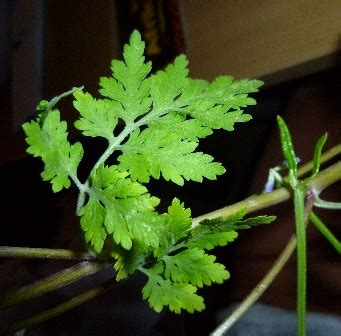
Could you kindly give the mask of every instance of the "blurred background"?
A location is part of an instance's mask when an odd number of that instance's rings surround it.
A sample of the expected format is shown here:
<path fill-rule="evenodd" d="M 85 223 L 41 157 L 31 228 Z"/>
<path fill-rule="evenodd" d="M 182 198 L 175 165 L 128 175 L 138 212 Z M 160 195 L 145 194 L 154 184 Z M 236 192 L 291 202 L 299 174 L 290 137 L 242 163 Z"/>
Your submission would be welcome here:
<path fill-rule="evenodd" d="M 41 162 L 27 156 L 21 124 L 35 116 L 35 107 L 41 99 L 49 99 L 73 87 L 84 85 L 86 90 L 97 96 L 99 77 L 110 75 L 110 59 L 121 57 L 121 50 L 133 29 L 139 29 L 146 44 L 146 57 L 153 61 L 154 70 L 160 69 L 182 52 L 189 57 L 191 76 L 211 80 L 218 75 L 227 74 L 239 78 L 258 78 L 265 82 L 264 88 L 255 97 L 259 104 L 248 111 L 254 117 L 250 123 L 238 125 L 234 133 L 218 132 L 200 144 L 203 151 L 209 152 L 227 168 L 227 173 L 217 181 L 200 184 L 189 183 L 184 189 L 165 183 L 151 185 L 153 192 L 168 202 L 175 196 L 183 200 L 196 216 L 232 203 L 262 190 L 269 168 L 281 163 L 275 120 L 277 114 L 283 115 L 292 130 L 298 154 L 305 161 L 310 160 L 316 139 L 327 130 L 330 136 L 326 149 L 340 142 L 340 129 L 341 2 L 312 0 L 233 0 L 229 1 L 217 0 L 98 0 L 0 0 L 0 114 L 1 228 L 0 245 L 66 248 L 81 248 L 83 243 L 70 237 L 78 233 L 78 218 L 74 215 L 75 189 L 60 195 L 52 194 L 49 185 L 40 181 Z M 108 296 L 93 301 L 32 331 L 32 335 L 111 335 L 115 325 L 122 329 L 116 335 L 207 335 L 216 325 L 218 312 L 231 303 L 240 301 L 267 271 L 294 231 L 289 205 L 263 211 L 263 213 L 280 215 L 281 221 L 274 226 L 243 233 L 235 245 L 218 251 L 220 260 L 228 265 L 233 278 L 223 286 L 214 286 L 203 291 L 208 309 L 201 314 L 174 316 L 168 313 L 154 314 L 140 298 L 140 289 L 144 279 L 137 277 L 122 284 Z M 309 310 L 341 314 L 340 302 L 336 298 L 341 292 L 340 276 L 341 268 L 336 253 L 312 231 L 311 235 L 312 253 Z M 62 268 L 65 264 L 58 262 L 13 262 L 0 260 L 0 292 L 34 280 Z M 263 298 L 262 302 L 289 309 L 295 309 L 295 259 L 291 263 Z M 77 116 L 68 97 L 59 104 L 63 117 L 71 124 Z M 104 145 L 99 141 L 89 145 L 84 139 L 89 162 L 95 159 Z M 321 213 L 334 227 L 336 235 L 340 238 L 339 216 Z M 65 293 L 38 302 L 43 307 L 58 301 Z M 327 196 L 340 197 L 340 185 L 335 185 Z M 0 316 L 0 326 L 17 313 Z M 78 139 L 78 134 L 70 128 L 71 139 Z M 19 270 L 19 276 L 10 275 L 9 270 Z"/>

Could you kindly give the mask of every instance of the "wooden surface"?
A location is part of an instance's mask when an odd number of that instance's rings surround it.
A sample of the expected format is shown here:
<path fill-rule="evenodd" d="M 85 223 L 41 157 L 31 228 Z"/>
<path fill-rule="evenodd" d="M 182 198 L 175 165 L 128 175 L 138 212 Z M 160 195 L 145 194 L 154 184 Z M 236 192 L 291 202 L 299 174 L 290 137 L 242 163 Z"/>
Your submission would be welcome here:
<path fill-rule="evenodd" d="M 338 53 L 341 47 L 341 0 L 239 0 L 224 1 L 220 0 L 183 0 L 182 4 L 191 70 L 192 75 L 209 79 L 223 73 L 230 74 L 239 77 L 264 78 L 269 84 L 273 84 L 309 73 L 315 72 L 337 64 L 338 60 Z"/>

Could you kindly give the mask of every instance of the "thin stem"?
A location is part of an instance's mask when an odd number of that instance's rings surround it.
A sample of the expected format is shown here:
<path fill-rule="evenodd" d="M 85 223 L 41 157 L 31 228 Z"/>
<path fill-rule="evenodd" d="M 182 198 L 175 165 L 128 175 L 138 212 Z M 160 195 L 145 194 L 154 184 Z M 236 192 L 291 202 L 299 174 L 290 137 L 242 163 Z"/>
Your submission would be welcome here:
<path fill-rule="evenodd" d="M 235 323 L 260 297 L 274 280 L 289 259 L 295 248 L 297 243 L 295 237 L 292 237 L 280 256 L 267 274 L 262 280 L 254 289 L 226 320 L 210 334 L 216 336 L 224 335 Z M 245 200 L 205 215 L 199 217 L 194 220 L 193 226 L 198 225 L 200 221 L 206 218 L 212 218 L 220 216 L 225 217 L 229 217 L 235 212 L 244 209 L 249 213 L 281 202 L 289 198 L 290 194 L 286 189 L 282 188 L 270 193 L 264 194 L 257 196 L 252 196 Z M 309 187 L 315 186 L 321 191 L 330 185 L 341 179 L 341 163 L 339 162 L 322 171 L 318 177 L 309 182 Z M 295 201 L 295 205 L 299 207 L 298 215 L 303 223 L 299 230 L 300 238 L 302 240 L 302 229 L 304 242 L 299 253 L 300 262 L 298 267 L 303 274 L 306 274 L 306 250 L 305 235 L 304 192 L 302 197 L 299 191 L 299 202 Z M 297 291 L 301 291 L 302 284 L 304 287 L 299 299 L 300 311 L 300 319 L 302 320 L 302 313 L 305 319 L 305 304 L 306 282 L 300 273 L 300 287 Z M 341 145 L 338 145 L 321 157 L 324 162 L 341 153 Z M 298 170 L 298 175 L 302 175 L 313 168 L 311 163 Z M 305 332 L 305 321 L 299 321 L 299 333 Z M 304 299 L 304 306 L 301 305 L 301 299 Z"/>
<path fill-rule="evenodd" d="M 289 193 L 286 189 L 282 188 L 274 191 L 274 192 L 251 197 L 243 201 L 208 214 L 203 216 L 198 217 L 193 220 L 193 226 L 197 225 L 203 218 L 212 218 L 221 216 L 228 217 L 244 208 L 248 213 L 282 202 L 290 197 Z M 331 166 L 318 174 L 311 182 L 312 185 L 317 186 L 321 189 L 323 189 L 341 179 L 341 161 Z M 16 255 L 28 258 L 38 256 L 34 250 L 24 248 L 21 254 L 21 248 L 16 248 Z M 54 275 L 55 279 L 54 285 L 50 287 L 51 292 L 54 289 L 64 285 L 62 272 Z M 69 269 L 70 277 L 73 272 L 76 272 L 75 277 L 78 279 L 87 275 L 82 275 L 76 270 Z M 45 249 L 39 249 L 40 256 L 44 258 L 47 257 L 51 250 L 47 250 L 45 257 L 44 254 Z M 35 294 L 30 296 L 33 297 L 41 294 Z M 27 290 L 27 286 L 23 288 Z M 7 254 L 6 256 L 11 256 Z"/>
<path fill-rule="evenodd" d="M 107 148 L 104 152 L 100 157 L 93 167 L 84 185 L 83 189 L 79 189 L 80 191 L 77 202 L 76 214 L 79 215 L 80 211 L 82 208 L 84 204 L 85 200 L 85 193 L 89 191 L 89 184 L 90 178 L 96 169 L 107 160 L 110 155 L 114 152 L 117 147 L 119 147 L 124 140 L 135 128 L 134 129 L 134 124 L 130 125 L 126 125 L 124 129 L 122 131 L 117 137 L 113 137 L 112 141 L 109 141 L 109 144 Z M 76 181 L 75 182 L 77 185 Z"/>
<path fill-rule="evenodd" d="M 219 217 L 227 218 L 236 213 L 243 210 L 247 213 L 251 213 L 261 209 L 269 207 L 287 200 L 290 198 L 290 194 L 287 189 L 283 188 L 279 188 L 269 193 L 265 193 L 257 195 L 253 195 L 249 197 L 244 200 L 211 212 L 197 217 L 193 219 L 192 223 L 192 227 L 197 226 L 202 220 L 207 219 L 213 219 Z"/>
<path fill-rule="evenodd" d="M 282 252 L 266 275 L 263 278 L 244 300 L 238 306 L 229 316 L 226 320 L 217 327 L 210 335 L 213 336 L 220 336 L 224 335 L 251 306 L 258 300 L 269 287 L 284 267 L 293 253 L 296 247 L 296 240 L 295 236 L 292 236 Z"/>
<path fill-rule="evenodd" d="M 90 173 L 89 176 L 90 177 L 96 169 L 108 159 L 110 155 L 112 155 L 116 148 L 120 146 L 122 142 L 126 139 L 129 134 L 138 127 L 135 123 L 131 124 L 127 124 L 120 134 L 116 137 L 113 138 L 113 141 L 109 142 L 109 144 L 107 148 L 96 163 L 95 164 Z"/>
<path fill-rule="evenodd" d="M 321 199 L 317 193 L 314 193 L 314 198 L 315 198 L 314 202 L 314 206 L 317 207 L 327 209 L 331 209 L 340 210 L 341 208 L 341 203 L 339 202 L 326 201 Z"/>
<path fill-rule="evenodd" d="M 61 99 L 73 94 L 74 92 L 82 90 L 85 87 L 83 86 L 79 87 L 75 87 L 71 89 L 70 90 L 65 92 L 58 96 L 56 96 L 49 101 L 46 108 L 46 112 L 50 111 Z"/>
<path fill-rule="evenodd" d="M 330 243 L 336 250 L 339 253 L 341 253 L 341 243 L 333 234 L 329 229 L 322 221 L 314 212 L 311 212 L 309 218 L 311 221 L 315 226 L 321 233 Z"/>
<path fill-rule="evenodd" d="M 115 150 L 118 150 L 122 148 L 121 144 L 133 131 L 142 126 L 153 120 L 166 114 L 171 111 L 175 111 L 178 107 L 174 107 L 161 111 L 152 113 L 150 112 L 136 122 L 127 123 L 124 128 L 118 136 L 113 138 L 109 143 L 108 147 L 100 157 L 93 167 L 84 185 L 75 179 L 73 179 L 75 183 L 78 187 L 80 191 L 78 198 L 77 205 L 76 214 L 80 214 L 79 213 L 84 204 L 85 197 L 85 193 L 88 192 L 88 187 L 90 178 L 96 169 L 102 164 L 113 154 Z"/>
<path fill-rule="evenodd" d="M 71 267 L 70 267 L 41 280 L 13 291 L 7 293 L 0 298 L 0 309 L 4 309 L 12 306 L 26 301 L 33 298 L 41 296 L 58 288 L 85 277 L 95 273 L 101 270 L 107 266 L 103 264 L 95 263 L 84 262 Z"/>
<path fill-rule="evenodd" d="M 89 193 L 89 183 L 87 180 L 84 184 L 84 189 L 80 190 L 77 201 L 76 214 L 77 215 L 79 215 L 82 208 L 84 204 L 86 197 L 86 192 Z"/>
<path fill-rule="evenodd" d="M 244 209 L 248 214 L 280 203 L 289 199 L 291 194 L 284 188 L 279 188 L 272 192 L 258 195 L 254 195 L 244 200 L 206 214 L 200 216 L 193 219 L 192 224 L 194 228 L 197 224 L 204 219 L 212 219 L 218 217 L 223 217 L 227 218 L 239 211 Z M 0 257 L 44 258 L 59 259 L 65 259 L 90 260 L 94 257 L 88 254 L 85 254 L 68 250 L 59 250 L 39 248 L 5 247 L 0 247 Z M 341 179 L 341 162 L 337 162 L 319 173 L 309 184 L 310 188 L 322 190 Z"/>
<path fill-rule="evenodd" d="M 0 257 L 11 258 L 28 258 L 49 259 L 53 259 L 76 260 L 95 260 L 94 256 L 87 253 L 77 252 L 69 250 L 61 249 L 34 248 L 19 247 L 5 246 L 0 246 Z"/>
<path fill-rule="evenodd" d="M 203 219 L 212 219 L 218 217 L 222 217 L 227 218 L 239 211 L 244 210 L 248 213 L 251 213 L 278 204 L 287 200 L 290 198 L 290 192 L 285 188 L 280 188 L 269 193 L 265 193 L 258 195 L 254 195 L 249 197 L 244 200 L 200 216 L 193 219 L 192 223 L 192 227 L 197 226 Z M 341 160 L 320 172 L 319 174 L 308 183 L 308 187 L 320 192 L 337 181 L 341 180 Z"/>
<path fill-rule="evenodd" d="M 75 184 L 79 190 L 80 192 L 84 194 L 86 192 L 87 192 L 88 187 L 87 183 L 82 184 L 78 178 L 79 177 L 69 174 L 69 176 Z"/>
<path fill-rule="evenodd" d="M 133 131 L 142 126 L 147 124 L 155 119 L 164 115 L 171 111 L 174 111 L 180 107 L 174 106 L 173 108 L 169 108 L 162 111 L 152 113 L 150 112 L 137 121 L 135 122 L 127 123 L 125 127 L 117 137 L 112 139 L 114 140 L 109 143 L 108 147 L 99 159 L 95 164 L 89 175 L 89 178 L 96 169 L 108 159 L 110 155 L 112 155 L 114 151 L 120 148 L 122 143 Z"/>
<path fill-rule="evenodd" d="M 21 321 L 16 322 L 13 324 L 0 331 L 0 335 L 6 335 L 23 329 L 32 327 L 37 325 L 52 318 L 60 315 L 88 301 L 104 293 L 115 285 L 111 281 L 110 284 L 106 284 L 90 290 L 84 293 L 74 297 L 63 303 L 45 311 L 28 318 Z"/>
<path fill-rule="evenodd" d="M 297 249 L 297 294 L 296 292 L 297 300 L 298 336 L 306 336 L 306 292 L 307 270 L 306 236 L 305 206 L 305 200 L 306 190 L 305 186 L 300 184 L 294 188 L 294 208 L 296 229 Z"/>

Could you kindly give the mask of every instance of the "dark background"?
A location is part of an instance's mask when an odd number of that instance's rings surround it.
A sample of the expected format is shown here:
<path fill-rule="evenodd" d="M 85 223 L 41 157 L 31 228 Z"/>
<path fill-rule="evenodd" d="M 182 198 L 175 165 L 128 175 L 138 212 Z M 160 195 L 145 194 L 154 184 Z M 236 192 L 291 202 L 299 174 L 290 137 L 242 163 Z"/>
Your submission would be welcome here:
<path fill-rule="evenodd" d="M 156 38 L 159 43 L 158 48 L 151 48 L 148 56 L 156 67 L 161 68 L 181 52 L 192 52 L 186 33 L 186 20 L 181 12 L 181 2 L 175 1 L 12 1 L 1 0 L 0 5 L 0 118 L 1 225 L 0 245 L 82 249 L 82 243 L 78 238 L 78 218 L 73 214 L 77 191 L 73 189 L 54 195 L 47 184 L 40 180 L 41 163 L 25 154 L 24 136 L 20 125 L 34 115 L 35 106 L 42 98 L 49 99 L 75 86 L 85 85 L 85 89 L 96 96 L 98 77 L 109 74 L 110 59 L 120 56 L 120 50 L 133 28 L 138 28 L 146 40 Z M 167 183 L 152 183 L 151 190 L 164 200 L 163 207 L 175 196 L 180 198 L 192 211 L 194 217 L 240 200 L 254 192 L 260 192 L 269 168 L 281 162 L 275 125 L 275 115 L 284 114 L 295 136 L 299 154 L 305 161 L 310 160 L 314 142 L 323 131 L 329 131 L 330 137 L 327 148 L 340 141 L 340 76 L 339 61 L 336 57 L 334 63 L 321 71 L 321 67 L 294 75 L 289 80 L 276 82 L 255 95 L 258 105 L 248 111 L 255 117 L 251 123 L 237 125 L 235 133 L 217 132 L 200 145 L 202 150 L 210 153 L 227 168 L 227 173 L 216 182 L 189 183 L 183 189 Z M 219 258 L 231 270 L 232 279 L 222 286 L 213 286 L 202 291 L 208 309 L 200 314 L 176 316 L 165 312 L 159 315 L 153 312 L 141 298 L 142 276 L 136 276 L 119 284 L 107 294 L 28 332 L 28 335 L 188 335 L 206 335 L 215 327 L 217 311 L 234 301 L 241 300 L 269 268 L 293 231 L 289 207 L 283 206 L 263 212 L 282 215 L 282 221 L 273 228 L 260 228 L 256 233 L 242 233 L 240 243 L 217 251 Z M 339 293 L 340 285 L 335 275 L 340 273 L 340 264 L 333 251 L 313 235 L 312 239 L 317 251 L 323 248 L 324 253 L 312 253 L 320 256 L 312 270 L 315 275 L 312 281 L 310 309 L 340 314 L 340 307 L 336 302 L 335 293 Z M 0 260 L 0 292 L 26 284 L 70 265 L 59 261 L 22 261 Z M 67 297 L 106 279 L 112 275 L 109 270 L 84 283 L 71 286 L 26 305 L 19 310 L 11 310 L 0 314 L 0 326 L 15 318 L 49 307 Z M 294 278 L 295 260 L 263 299 L 263 302 L 294 309 Z M 97 158 L 104 144 L 99 141 L 91 143 L 82 138 L 90 164 Z M 71 122 L 77 117 L 68 98 L 59 105 L 66 120 Z M 71 141 L 78 139 L 78 134 L 70 129 Z M 86 175 L 90 165 L 83 164 L 81 174 Z M 331 197 L 339 196 L 339 186 L 332 191 Z M 336 228 L 337 217 L 328 215 Z M 323 288 L 318 296 L 313 288 Z M 280 298 L 275 294 L 279 292 L 286 293 Z M 320 278 L 325 275 L 325 284 Z"/>

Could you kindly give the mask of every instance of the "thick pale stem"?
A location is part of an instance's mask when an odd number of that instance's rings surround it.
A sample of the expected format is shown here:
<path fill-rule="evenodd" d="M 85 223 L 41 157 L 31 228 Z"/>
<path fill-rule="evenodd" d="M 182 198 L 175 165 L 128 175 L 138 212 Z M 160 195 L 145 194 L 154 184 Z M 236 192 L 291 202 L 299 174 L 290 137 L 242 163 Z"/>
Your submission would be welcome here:
<path fill-rule="evenodd" d="M 80 260 L 95 260 L 95 257 L 89 254 L 69 250 L 59 249 L 35 248 L 18 247 L 6 246 L 0 246 L 0 257 L 7 258 L 24 258 L 47 259 Z"/>
<path fill-rule="evenodd" d="M 227 218 L 239 211 L 244 210 L 248 213 L 251 213 L 278 204 L 287 200 L 290 198 L 290 192 L 284 188 L 280 188 L 269 193 L 265 193 L 251 196 L 244 200 L 209 213 L 205 214 L 193 219 L 192 226 L 194 227 L 200 223 L 203 219 L 211 219 L 219 217 Z M 337 181 L 341 180 L 341 160 L 322 171 L 313 179 L 308 183 L 308 187 L 317 191 L 320 192 Z"/>
<path fill-rule="evenodd" d="M 95 273 L 108 266 L 102 264 L 94 263 L 84 262 L 66 269 L 65 269 L 44 279 L 18 289 L 7 293 L 0 298 L 0 309 L 4 309 L 43 295 L 54 290 L 70 283 L 78 280 Z"/>
<path fill-rule="evenodd" d="M 243 201 L 205 215 L 199 217 L 193 220 L 193 226 L 197 225 L 202 220 L 206 218 L 223 217 L 229 217 L 234 213 L 243 209 L 248 213 L 282 202 L 290 198 L 290 193 L 283 188 L 279 189 L 274 191 L 274 192 L 251 197 Z M 330 185 L 341 179 L 341 162 L 338 162 L 318 174 L 309 184 L 311 186 L 321 191 Z M 93 296 L 85 294 L 81 300 L 77 301 L 77 297 L 74 302 L 79 302 L 76 304 L 69 304 L 72 300 L 66 302 L 64 308 L 60 309 L 58 308 L 63 306 L 63 304 L 56 309 L 49 310 L 32 318 L 36 324 L 49 318 L 60 314 L 92 298 Z M 290 241 L 285 251 L 282 254 L 284 261 L 280 261 L 280 263 L 287 262 L 284 260 L 289 258 L 295 246 L 295 242 Z M 283 266 L 275 266 L 275 271 L 270 270 L 270 275 L 268 275 L 264 278 L 271 283 Z M 9 330 L 19 330 L 31 324 L 31 318 L 17 324 L 18 328 Z M 260 296 L 267 286 L 261 283 L 260 283 L 256 290 Z M 61 287 L 61 281 L 56 276 L 56 284 L 51 290 Z M 258 299 L 256 295 L 252 302 L 252 299 L 248 305 L 250 305 Z M 28 257 L 27 253 L 24 257 Z M 50 312 L 54 312 L 50 316 Z"/>

